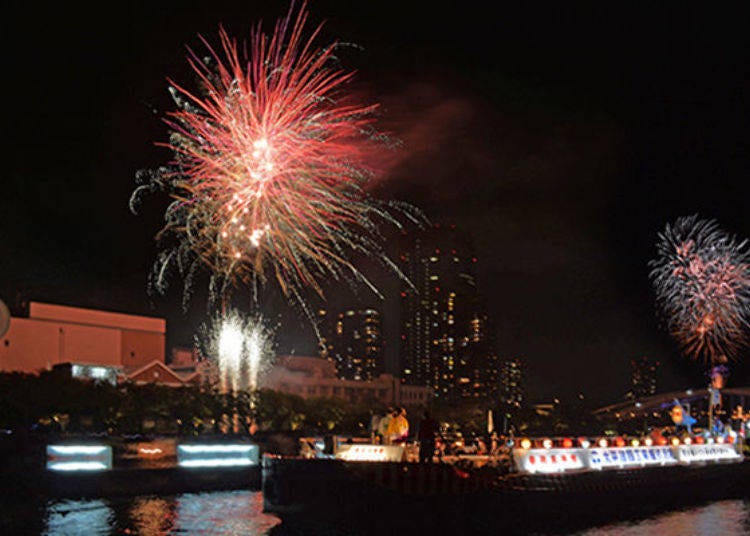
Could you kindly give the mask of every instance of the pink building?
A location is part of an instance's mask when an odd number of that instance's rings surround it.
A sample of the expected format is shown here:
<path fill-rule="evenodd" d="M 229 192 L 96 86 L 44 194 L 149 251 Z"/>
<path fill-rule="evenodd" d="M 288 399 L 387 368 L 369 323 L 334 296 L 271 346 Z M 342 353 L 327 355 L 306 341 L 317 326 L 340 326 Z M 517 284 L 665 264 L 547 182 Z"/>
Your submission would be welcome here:
<path fill-rule="evenodd" d="M 65 306 L 31 302 L 28 317 L 12 317 L 8 331 L 0 340 L 0 371 L 37 372 L 64 363 L 126 369 L 138 369 L 155 361 L 163 364 L 165 360 L 165 341 L 166 323 L 164 319 Z"/>
<path fill-rule="evenodd" d="M 382 374 L 371 381 L 342 380 L 337 377 L 335 365 L 331 362 L 318 357 L 296 356 L 278 356 L 274 365 L 261 381 L 261 387 L 297 395 L 306 398 L 317 397 L 340 398 L 352 403 L 365 403 L 378 402 L 385 405 L 407 406 L 412 408 L 425 406 L 430 402 L 432 390 L 427 387 L 404 385 L 391 374 Z"/>

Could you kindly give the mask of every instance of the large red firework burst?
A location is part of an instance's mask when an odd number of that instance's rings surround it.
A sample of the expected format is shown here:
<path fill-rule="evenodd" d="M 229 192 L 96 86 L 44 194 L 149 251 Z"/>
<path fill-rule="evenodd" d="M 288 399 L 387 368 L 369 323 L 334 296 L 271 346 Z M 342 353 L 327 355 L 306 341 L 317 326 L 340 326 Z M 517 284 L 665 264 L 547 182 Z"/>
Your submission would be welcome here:
<path fill-rule="evenodd" d="M 345 90 L 352 76 L 334 61 L 335 43 L 322 48 L 315 45 L 320 25 L 306 38 L 302 35 L 308 16 L 304 6 L 295 17 L 292 11 L 277 23 L 270 37 L 258 26 L 250 35 L 249 48 L 242 48 L 221 28 L 219 49 L 215 49 L 202 37 L 209 59 L 204 61 L 191 51 L 188 60 L 200 82 L 200 92 L 193 92 L 173 82 L 170 89 L 179 108 L 165 119 L 173 132 L 167 145 L 177 157 L 169 168 L 142 174 L 143 184 L 133 195 L 156 188 L 168 191 L 175 199 L 166 211 L 166 224 L 160 236 L 177 237 L 177 245 L 167 249 L 157 263 L 156 282 L 159 287 L 171 263 L 194 271 L 197 259 L 225 284 L 251 279 L 263 283 L 274 279 L 286 295 L 300 298 L 302 288 L 310 287 L 320 293 L 323 278 L 366 280 L 349 259 L 351 252 L 362 252 L 378 258 L 393 267 L 380 246 L 378 224 L 384 220 L 399 225 L 388 210 L 410 213 L 406 205 L 374 201 L 363 189 L 374 172 L 367 164 L 381 137 L 372 133 L 372 113 L 376 105 L 360 103 Z"/>
<path fill-rule="evenodd" d="M 695 216 L 681 218 L 661 232 L 657 258 L 651 261 L 651 277 L 657 293 L 657 301 L 671 331 L 687 355 L 717 363 L 736 356 L 740 348 L 747 342 L 748 310 L 750 303 L 750 266 L 745 241 L 741 242 L 723 232 L 715 221 L 702 220 Z"/>

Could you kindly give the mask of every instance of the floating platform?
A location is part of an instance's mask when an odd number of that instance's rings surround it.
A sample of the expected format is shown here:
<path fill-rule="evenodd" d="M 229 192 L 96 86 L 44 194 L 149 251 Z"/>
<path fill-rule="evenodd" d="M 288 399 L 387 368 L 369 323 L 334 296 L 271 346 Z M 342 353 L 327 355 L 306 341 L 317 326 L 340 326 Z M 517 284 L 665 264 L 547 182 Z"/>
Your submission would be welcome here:
<path fill-rule="evenodd" d="M 532 519 L 541 512 L 549 516 L 563 516 L 584 510 L 591 513 L 612 515 L 634 507 L 641 511 L 662 506 L 684 505 L 709 500 L 750 496 L 750 461 L 745 460 L 736 446 L 714 444 L 688 445 L 652 446 L 516 449 L 504 457 L 474 456 L 466 463 L 421 463 L 366 461 L 362 455 L 355 461 L 344 459 L 307 459 L 265 455 L 262 460 L 264 505 L 266 512 L 287 516 L 340 519 L 343 515 L 365 518 L 374 511 L 407 512 L 422 511 L 422 515 L 453 511 L 461 518 L 485 518 L 489 515 L 516 516 Z"/>

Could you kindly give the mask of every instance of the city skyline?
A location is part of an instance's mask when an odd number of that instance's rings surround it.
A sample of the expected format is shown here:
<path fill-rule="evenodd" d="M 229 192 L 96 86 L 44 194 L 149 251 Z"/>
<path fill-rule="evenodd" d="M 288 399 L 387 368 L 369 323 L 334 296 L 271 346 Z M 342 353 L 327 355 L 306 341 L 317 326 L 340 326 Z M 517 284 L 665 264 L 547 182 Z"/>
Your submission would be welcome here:
<path fill-rule="evenodd" d="M 705 384 L 703 365 L 685 358 L 657 320 L 647 264 L 654 255 L 658 231 L 677 217 L 695 213 L 717 220 L 728 232 L 750 237 L 750 223 L 745 214 L 748 133 L 744 126 L 750 111 L 750 89 L 743 14 L 686 8 L 678 12 L 662 7 L 633 8 L 616 13 L 565 6 L 542 12 L 530 6 L 508 6 L 500 20 L 457 3 L 442 10 L 424 2 L 358 6 L 331 0 L 310 5 L 313 22 L 327 21 L 322 35 L 361 46 L 342 49 L 341 62 L 357 69 L 355 88 L 381 103 L 377 126 L 402 141 L 375 187 L 378 196 L 411 201 L 435 221 L 454 224 L 476 236 L 477 278 L 487 296 L 489 318 L 496 322 L 500 358 L 522 356 L 530 398 L 572 397 L 581 390 L 602 403 L 619 399 L 630 387 L 629 361 L 644 354 L 662 362 L 665 389 Z M 196 47 L 198 33 L 214 41 L 219 23 L 241 36 L 259 18 L 270 22 L 287 11 L 287 2 L 254 6 L 222 0 L 210 5 L 189 2 L 177 10 L 165 3 L 124 5 L 116 20 L 78 6 L 51 6 L 40 11 L 18 3 L 8 7 L 9 43 L 22 43 L 10 57 L 9 77 L 25 87 L 21 105 L 9 107 L 6 123 L 15 140 L 8 155 L 0 223 L 1 263 L 0 298 L 11 304 L 20 298 L 166 317 L 176 343 L 186 344 L 206 317 L 205 290 L 198 285 L 185 314 L 181 310 L 181 282 L 175 280 L 166 297 L 146 295 L 147 276 L 156 253 L 154 236 L 159 228 L 164 199 L 152 199 L 134 217 L 126 207 L 136 171 L 163 163 L 166 151 L 152 145 L 168 135 L 160 117 L 172 108 L 166 78 L 191 83 L 184 45 Z M 329 304 L 382 308 L 385 333 L 393 332 L 398 283 L 383 278 L 384 303 L 362 290 L 356 295 L 329 289 Z M 286 350 L 315 352 L 308 319 L 279 299 L 269 305 L 288 317 Z M 731 364 L 731 384 L 748 385 L 750 367 L 746 358 Z"/>

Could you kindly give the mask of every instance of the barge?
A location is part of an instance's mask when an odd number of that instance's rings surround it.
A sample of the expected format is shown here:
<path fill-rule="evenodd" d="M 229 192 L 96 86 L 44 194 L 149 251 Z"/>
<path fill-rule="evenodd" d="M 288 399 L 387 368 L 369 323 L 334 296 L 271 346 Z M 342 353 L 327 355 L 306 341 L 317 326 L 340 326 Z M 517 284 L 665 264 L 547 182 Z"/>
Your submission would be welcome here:
<path fill-rule="evenodd" d="M 742 453 L 742 445 L 731 438 L 688 437 L 668 444 L 654 444 L 649 438 L 626 444 L 593 443 L 587 440 L 552 439 L 526 440 L 496 456 L 459 456 L 449 462 L 418 463 L 403 461 L 386 461 L 394 447 L 374 445 L 355 445 L 324 459 L 265 455 L 262 462 L 264 507 L 267 512 L 298 519 L 370 520 L 378 524 L 378 512 L 405 513 L 405 517 L 461 519 L 494 527 L 523 518 L 526 524 L 537 522 L 545 529 L 553 519 L 599 515 L 611 520 L 633 508 L 640 513 L 705 501 L 750 496 L 750 463 Z"/>

